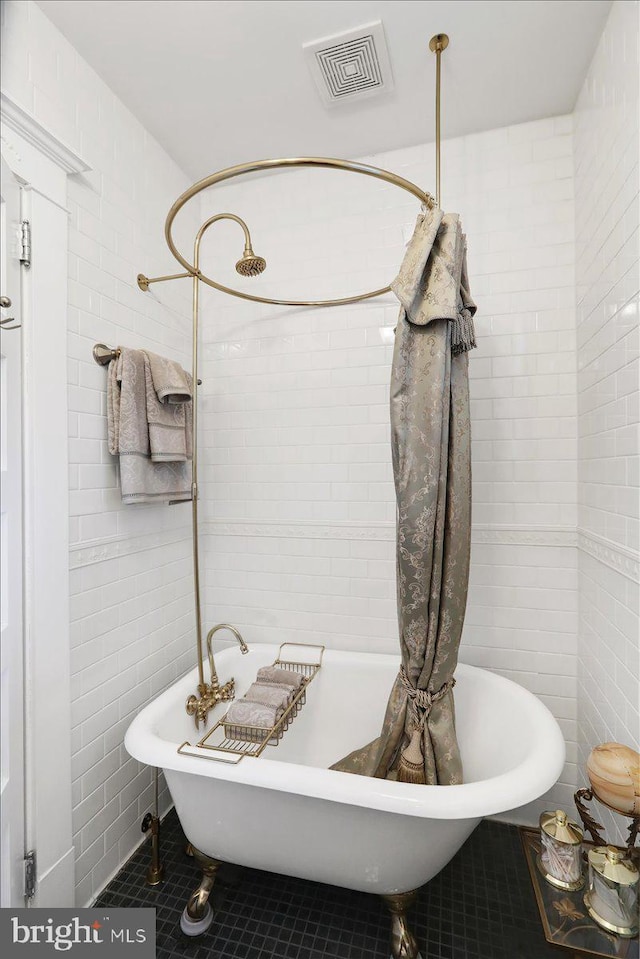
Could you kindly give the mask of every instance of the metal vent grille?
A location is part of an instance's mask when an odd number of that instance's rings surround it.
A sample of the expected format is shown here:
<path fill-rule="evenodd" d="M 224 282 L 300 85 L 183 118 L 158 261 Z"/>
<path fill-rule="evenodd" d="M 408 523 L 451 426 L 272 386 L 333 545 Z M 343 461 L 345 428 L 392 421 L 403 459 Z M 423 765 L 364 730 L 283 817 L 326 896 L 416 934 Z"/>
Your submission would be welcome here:
<path fill-rule="evenodd" d="M 305 44 L 303 49 L 320 95 L 326 104 L 334 104 L 371 96 L 392 89 L 392 78 L 382 22 L 377 21 L 344 33 Z"/>

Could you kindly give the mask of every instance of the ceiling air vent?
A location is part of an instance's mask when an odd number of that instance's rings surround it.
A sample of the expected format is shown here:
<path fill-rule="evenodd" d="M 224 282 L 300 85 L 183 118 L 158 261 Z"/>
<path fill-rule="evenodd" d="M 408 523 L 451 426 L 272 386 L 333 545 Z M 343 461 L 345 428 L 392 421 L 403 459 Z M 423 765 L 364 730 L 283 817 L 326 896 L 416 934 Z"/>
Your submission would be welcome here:
<path fill-rule="evenodd" d="M 339 34 L 303 44 L 303 49 L 320 95 L 327 105 L 349 102 L 391 90 L 393 86 L 389 59 L 382 22 L 378 21 Z"/>

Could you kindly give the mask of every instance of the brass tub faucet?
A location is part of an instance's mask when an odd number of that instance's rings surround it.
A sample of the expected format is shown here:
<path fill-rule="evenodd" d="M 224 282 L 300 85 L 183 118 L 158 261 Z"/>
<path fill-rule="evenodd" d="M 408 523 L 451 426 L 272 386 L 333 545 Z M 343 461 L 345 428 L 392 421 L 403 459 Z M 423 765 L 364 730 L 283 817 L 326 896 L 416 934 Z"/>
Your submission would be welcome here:
<path fill-rule="evenodd" d="M 186 702 L 186 710 L 188 714 L 194 716 L 196 728 L 199 728 L 201 720 L 205 724 L 208 712 L 220 702 L 232 700 L 235 695 L 235 682 L 234 678 L 221 686 L 215 666 L 212 648 L 212 640 L 215 633 L 223 629 L 231 631 L 238 641 L 242 654 L 247 654 L 249 649 L 238 629 L 230 624 L 222 623 L 214 626 L 208 633 L 206 639 L 207 652 L 210 670 L 210 683 L 200 683 L 197 688 L 198 696 L 194 695 L 189 696 Z"/>
<path fill-rule="evenodd" d="M 215 672 L 213 663 L 212 644 L 212 639 L 215 633 L 223 629 L 231 631 L 237 640 L 240 646 L 242 654 L 247 654 L 249 649 L 238 629 L 231 624 L 221 623 L 211 628 L 206 638 L 206 642 L 210 668 L 212 676 Z"/>

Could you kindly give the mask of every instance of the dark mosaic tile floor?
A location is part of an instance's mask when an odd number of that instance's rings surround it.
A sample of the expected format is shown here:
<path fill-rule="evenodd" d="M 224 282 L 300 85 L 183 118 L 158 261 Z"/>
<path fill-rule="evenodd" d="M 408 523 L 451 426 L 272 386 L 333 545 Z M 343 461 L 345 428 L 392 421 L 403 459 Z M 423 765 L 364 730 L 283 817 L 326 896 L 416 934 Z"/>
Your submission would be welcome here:
<path fill-rule="evenodd" d="M 174 810 L 163 822 L 161 838 L 166 881 L 154 890 L 143 883 L 151 849 L 146 842 L 97 899 L 96 905 L 118 907 L 155 906 L 157 910 L 157 956 L 161 959 L 375 959 L 389 959 L 389 921 L 384 903 L 375 896 L 250 869 L 226 866 L 220 869 L 212 898 L 215 916 L 211 929 L 197 940 L 182 935 L 178 921 L 187 899 L 200 880 L 195 861 L 184 853 L 185 839 Z M 424 959 L 558 959 L 563 955 L 545 943 L 517 827 L 486 821 L 481 824 L 452 862 L 420 892 L 419 898 L 409 917 Z"/>

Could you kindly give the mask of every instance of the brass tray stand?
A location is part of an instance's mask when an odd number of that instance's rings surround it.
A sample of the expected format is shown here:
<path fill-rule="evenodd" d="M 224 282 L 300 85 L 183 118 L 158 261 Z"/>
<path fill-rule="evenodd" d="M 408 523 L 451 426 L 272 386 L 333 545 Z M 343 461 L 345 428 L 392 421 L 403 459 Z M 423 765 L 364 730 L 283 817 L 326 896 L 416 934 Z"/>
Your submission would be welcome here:
<path fill-rule="evenodd" d="M 614 957 L 618 959 L 640 959 L 638 938 L 630 939 L 619 937 L 604 930 L 591 919 L 583 902 L 584 888 L 574 892 L 553 888 L 541 875 L 536 863 L 541 851 L 540 835 L 538 830 L 521 827 L 520 833 L 546 941 L 551 945 L 568 951 L 568 959 L 582 959 Z M 583 853 L 595 844 L 585 841 L 583 845 Z"/>
<path fill-rule="evenodd" d="M 278 656 L 272 665 L 277 668 L 292 670 L 303 674 L 303 682 L 299 691 L 276 724 L 270 728 L 251 726 L 230 726 L 226 721 L 227 713 L 194 745 L 186 740 L 177 750 L 179 754 L 192 756 L 236 765 L 246 756 L 256 758 L 260 756 L 267 745 L 277 746 L 293 720 L 299 713 L 306 701 L 306 694 L 308 687 L 321 668 L 325 646 L 289 643 L 283 643 L 280 647 Z M 291 653 L 284 654 L 285 647 L 309 650 L 315 650 L 319 653 L 312 662 L 300 661 L 289 657 Z"/>

